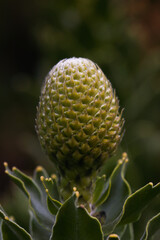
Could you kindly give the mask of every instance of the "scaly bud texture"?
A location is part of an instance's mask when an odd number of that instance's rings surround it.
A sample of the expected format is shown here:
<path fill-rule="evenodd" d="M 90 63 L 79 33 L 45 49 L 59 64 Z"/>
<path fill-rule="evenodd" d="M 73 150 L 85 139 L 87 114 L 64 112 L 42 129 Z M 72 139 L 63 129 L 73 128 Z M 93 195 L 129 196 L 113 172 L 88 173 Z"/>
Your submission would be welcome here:
<path fill-rule="evenodd" d="M 70 58 L 61 61 L 53 67 L 47 76 L 43 87 L 38 108 L 36 123 L 36 128 L 39 138 L 41 144 L 50 158 L 56 165 L 62 177 L 66 182 L 66 184 L 73 183 L 71 187 L 76 186 L 89 186 L 92 178 L 96 175 L 97 171 L 110 156 L 114 153 L 122 138 L 122 128 L 124 120 L 119 112 L 119 103 L 111 84 L 99 67 L 89 59 L 81 58 Z"/>

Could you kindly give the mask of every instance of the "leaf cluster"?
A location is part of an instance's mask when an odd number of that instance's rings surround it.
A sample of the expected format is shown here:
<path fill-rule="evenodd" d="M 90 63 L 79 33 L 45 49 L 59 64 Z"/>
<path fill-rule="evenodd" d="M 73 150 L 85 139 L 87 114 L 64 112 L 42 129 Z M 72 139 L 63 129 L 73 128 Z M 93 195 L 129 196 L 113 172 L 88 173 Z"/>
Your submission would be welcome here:
<path fill-rule="evenodd" d="M 96 240 L 110 239 L 134 240 L 134 233 L 133 224 L 135 221 L 139 221 L 143 211 L 154 198 L 160 194 L 160 183 L 154 186 L 150 183 L 132 193 L 129 184 L 125 178 L 125 171 L 128 160 L 127 155 L 123 154 L 122 159 L 120 159 L 109 177 L 105 175 L 98 177 L 95 183 L 92 200 L 90 204 L 91 211 L 89 211 L 82 205 L 78 203 L 79 192 L 74 189 L 72 195 L 65 201 L 63 201 L 59 192 L 59 188 L 56 174 L 49 177 L 46 171 L 41 167 L 37 167 L 32 178 L 21 172 L 21 171 L 14 167 L 10 170 L 7 163 L 5 163 L 6 172 L 16 185 L 21 189 L 28 199 L 29 203 L 29 209 L 30 219 L 28 232 L 16 223 L 13 218 L 8 216 L 2 207 L 0 207 L 0 240 L 8 240 L 10 239 L 19 240 Z M 144 230 L 141 235 L 141 240 L 157 239 L 155 237 L 160 227 L 160 211 L 148 221 Z"/>

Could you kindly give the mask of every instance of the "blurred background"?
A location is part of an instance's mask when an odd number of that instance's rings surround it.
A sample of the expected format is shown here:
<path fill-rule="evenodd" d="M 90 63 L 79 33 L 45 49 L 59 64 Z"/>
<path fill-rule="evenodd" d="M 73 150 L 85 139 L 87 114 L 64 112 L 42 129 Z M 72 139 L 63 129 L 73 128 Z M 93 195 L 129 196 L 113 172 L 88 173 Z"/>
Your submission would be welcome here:
<path fill-rule="evenodd" d="M 29 219 L 23 215 L 24 207 L 21 203 L 23 198 L 22 194 L 10 182 L 4 171 L 3 162 L 7 161 L 10 167 L 15 165 L 23 171 L 32 175 L 34 168 L 38 165 L 42 165 L 48 170 L 53 169 L 40 147 L 35 130 L 36 109 L 43 80 L 48 71 L 59 61 L 64 58 L 74 57 L 86 57 L 97 63 L 112 83 L 120 100 L 121 108 L 124 108 L 125 126 L 125 135 L 113 163 L 117 160 L 123 151 L 127 152 L 130 160 L 128 165 L 127 178 L 132 187 L 133 191 L 151 181 L 155 184 L 160 180 L 160 0 L 154 0 L 67 0 L 29 0 L 25 1 L 17 0 L 1 0 L 0 5 L 0 97 L 0 200 L 10 213 L 17 215 L 17 221 L 23 221 L 24 227 Z M 151 215 L 160 207 L 156 202 L 146 214 Z M 141 226 L 135 226 L 141 234 Z M 146 216 L 142 216 L 142 226 Z M 15 212 L 17 202 L 19 202 L 17 210 Z"/>

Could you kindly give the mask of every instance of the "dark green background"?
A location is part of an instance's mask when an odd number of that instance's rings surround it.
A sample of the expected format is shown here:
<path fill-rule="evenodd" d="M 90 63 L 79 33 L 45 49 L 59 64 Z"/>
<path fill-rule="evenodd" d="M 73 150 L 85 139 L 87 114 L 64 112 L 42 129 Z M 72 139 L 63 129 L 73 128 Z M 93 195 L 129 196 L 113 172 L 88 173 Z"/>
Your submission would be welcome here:
<path fill-rule="evenodd" d="M 40 93 L 41 85 L 45 76 L 53 65 L 63 58 L 76 57 L 85 57 L 91 59 L 99 65 L 112 83 L 120 100 L 121 108 L 124 108 L 125 126 L 125 135 L 116 157 L 113 161 L 118 158 L 124 150 L 128 153 L 130 161 L 128 165 L 127 177 L 134 190 L 151 181 L 155 184 L 160 180 L 160 30 L 160 5 L 159 1 L 144 0 L 140 1 L 116 0 L 68 0 L 30 0 L 26 1 L 14 0 L 3 0 L 0 4 L 0 71 L 0 149 L 0 171 L 1 179 L 0 184 L 1 198 L 6 199 L 6 195 L 9 190 L 8 178 L 4 174 L 3 162 L 7 161 L 11 167 L 15 165 L 21 169 L 31 173 L 37 164 L 41 164 L 49 170 L 52 166 L 43 154 L 38 142 L 34 127 L 36 114 L 36 107 Z"/>

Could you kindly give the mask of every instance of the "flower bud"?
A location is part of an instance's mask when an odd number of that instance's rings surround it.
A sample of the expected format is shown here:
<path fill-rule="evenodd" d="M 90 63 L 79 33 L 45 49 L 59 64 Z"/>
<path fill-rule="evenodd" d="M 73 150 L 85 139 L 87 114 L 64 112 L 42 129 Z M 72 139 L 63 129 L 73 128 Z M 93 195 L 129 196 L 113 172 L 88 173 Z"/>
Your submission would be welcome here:
<path fill-rule="evenodd" d="M 54 162 L 62 177 L 72 181 L 75 186 L 81 183 L 83 176 L 86 180 L 88 177 L 92 178 L 105 162 L 116 150 L 122 138 L 122 128 L 124 120 L 123 121 L 122 115 L 119 111 L 119 102 L 113 90 L 110 82 L 99 67 L 89 59 L 81 58 L 70 58 L 61 61 L 51 69 L 45 80 L 42 90 L 37 113 L 36 128 L 41 145 L 48 155 L 50 159 Z"/>

